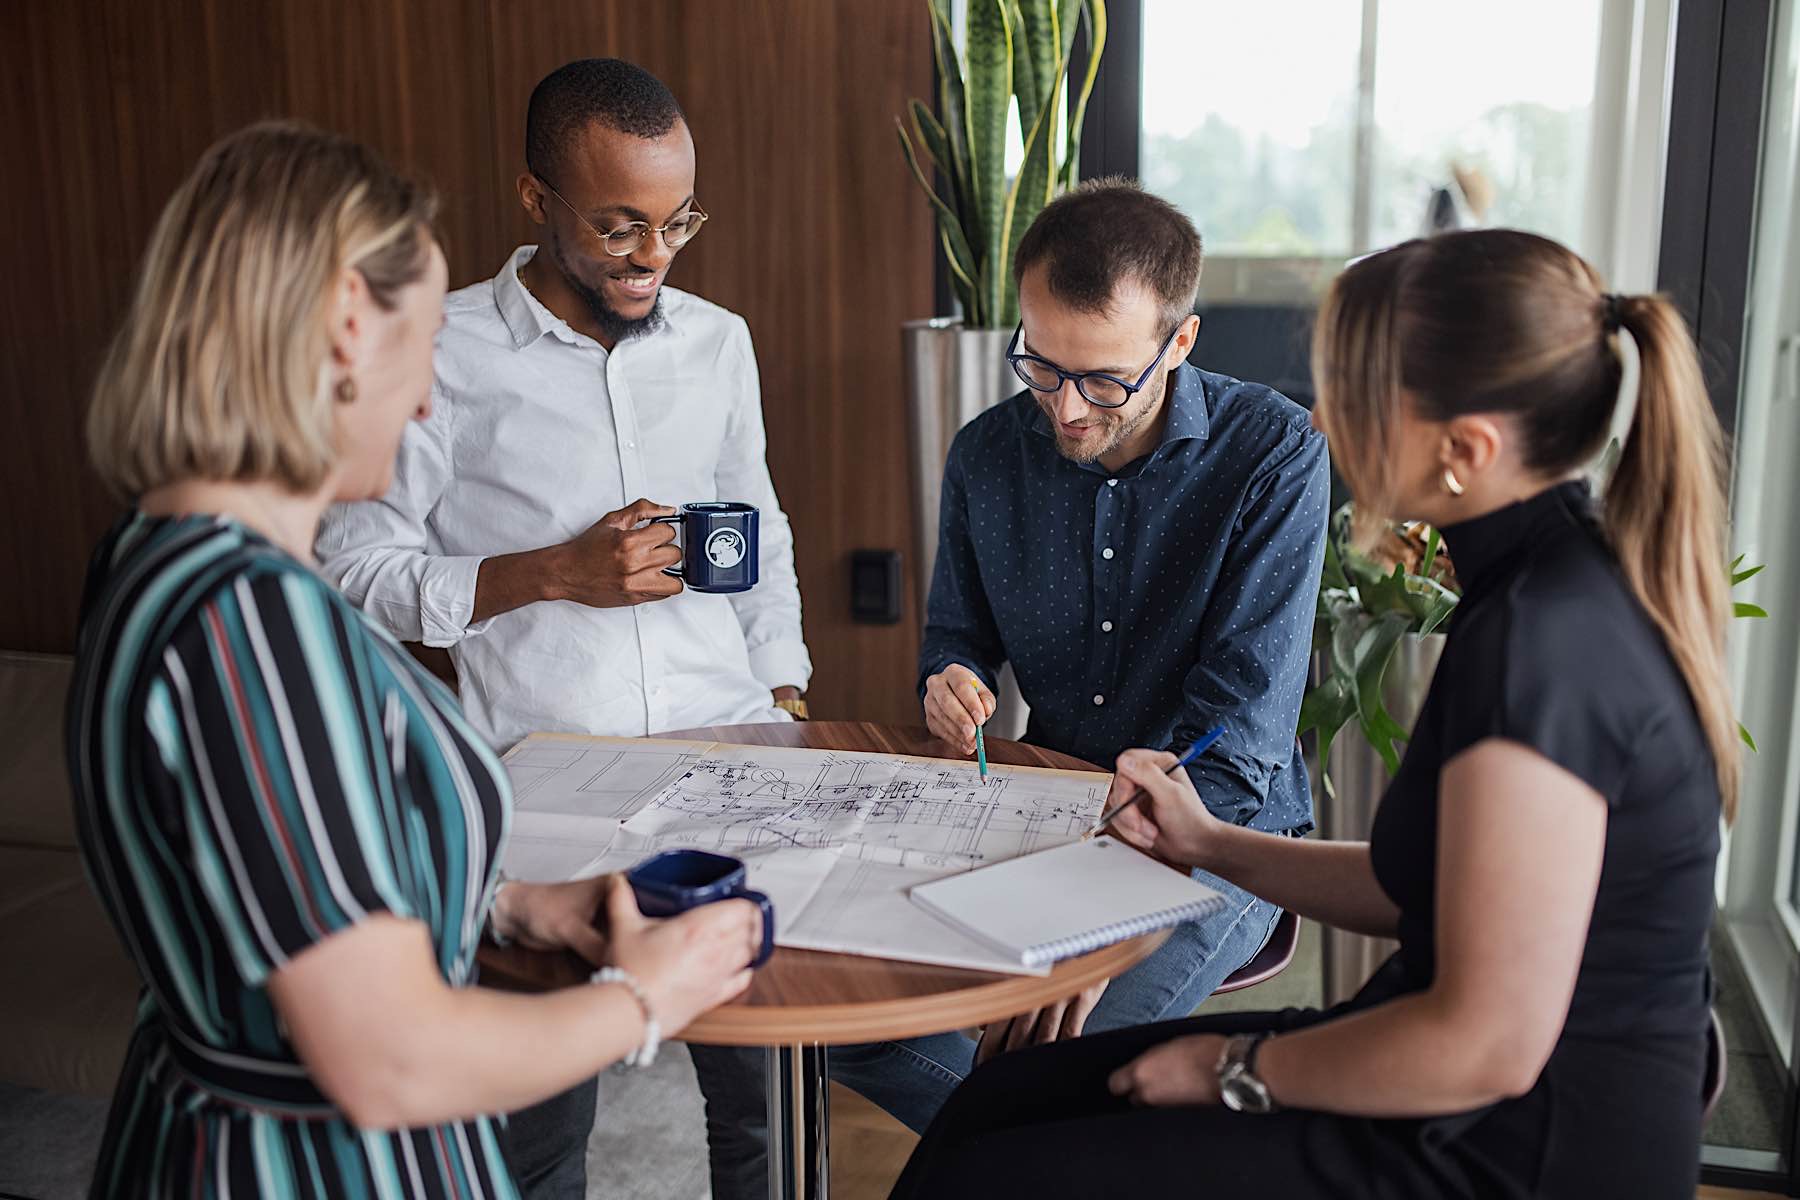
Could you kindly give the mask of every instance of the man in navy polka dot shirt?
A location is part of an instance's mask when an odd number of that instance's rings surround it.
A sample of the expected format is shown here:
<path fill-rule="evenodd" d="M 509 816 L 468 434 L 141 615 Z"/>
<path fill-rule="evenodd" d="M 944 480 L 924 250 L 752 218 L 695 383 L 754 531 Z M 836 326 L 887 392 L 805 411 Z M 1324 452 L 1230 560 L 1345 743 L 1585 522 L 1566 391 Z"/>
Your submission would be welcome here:
<path fill-rule="evenodd" d="M 943 480 L 938 551 L 921 656 L 923 709 L 932 731 L 967 754 L 974 751 L 975 723 L 991 715 L 998 671 L 1010 661 L 1031 714 L 1025 740 L 1106 765 L 1131 746 L 1181 750 L 1214 725 L 1224 726 L 1222 740 L 1187 769 L 1209 808 L 1224 819 L 1272 834 L 1300 835 L 1311 827 L 1311 800 L 1295 730 L 1306 679 L 1329 501 L 1328 455 L 1305 410 L 1269 388 L 1202 371 L 1184 362 L 1200 329 L 1193 312 L 1201 266 L 1200 235 L 1180 211 L 1126 181 L 1096 181 L 1048 205 L 1021 241 L 1016 259 L 1022 323 L 1010 356 L 1027 389 L 972 421 L 954 440 Z M 1184 1016 L 1264 943 L 1279 911 L 1225 881 L 1195 872 L 1230 901 L 1220 915 L 1180 927 L 1157 953 L 1111 983 L 1060 1006 L 989 1027 L 979 1052 Z M 914 1126 L 943 1100 L 945 1077 L 965 1072 L 976 1047 L 955 1034 L 875 1047 L 833 1049 L 834 1073 Z M 905 1055 L 926 1061 L 908 1074 L 897 1063 Z"/>

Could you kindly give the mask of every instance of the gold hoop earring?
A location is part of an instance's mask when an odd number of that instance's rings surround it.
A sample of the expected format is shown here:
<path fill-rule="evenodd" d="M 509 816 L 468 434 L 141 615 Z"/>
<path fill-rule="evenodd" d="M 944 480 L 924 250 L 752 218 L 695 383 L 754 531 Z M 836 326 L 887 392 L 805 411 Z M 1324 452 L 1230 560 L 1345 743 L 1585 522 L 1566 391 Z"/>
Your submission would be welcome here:
<path fill-rule="evenodd" d="M 1458 479 L 1451 468 L 1445 467 L 1443 474 L 1443 480 L 1446 490 L 1454 497 L 1462 497 L 1465 492 L 1465 487 Z"/>
<path fill-rule="evenodd" d="M 347 405 L 355 402 L 357 395 L 357 389 L 354 380 L 346 375 L 337 382 L 334 389 L 335 397 L 338 403 Z"/>

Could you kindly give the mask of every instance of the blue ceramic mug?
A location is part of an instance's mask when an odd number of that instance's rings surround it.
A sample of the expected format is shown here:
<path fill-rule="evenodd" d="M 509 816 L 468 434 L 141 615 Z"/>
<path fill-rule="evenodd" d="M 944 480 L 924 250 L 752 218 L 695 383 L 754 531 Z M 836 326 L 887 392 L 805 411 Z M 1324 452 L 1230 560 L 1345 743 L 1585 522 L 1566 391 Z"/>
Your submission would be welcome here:
<path fill-rule="evenodd" d="M 665 568 L 665 573 L 683 579 L 688 588 L 707 593 L 735 593 L 750 590 L 759 580 L 759 509 L 748 503 L 729 501 L 706 501 L 683 504 L 678 514 L 651 519 L 679 525 L 683 561 L 680 566 Z"/>
<path fill-rule="evenodd" d="M 775 915 L 771 900 L 763 893 L 747 888 L 747 866 L 736 858 L 696 849 L 667 850 L 639 863 L 629 871 L 626 878 L 633 889 L 641 912 L 650 917 L 671 917 L 703 904 L 742 897 L 757 904 L 761 912 L 762 945 L 750 966 L 759 967 L 770 958 L 774 947 Z"/>

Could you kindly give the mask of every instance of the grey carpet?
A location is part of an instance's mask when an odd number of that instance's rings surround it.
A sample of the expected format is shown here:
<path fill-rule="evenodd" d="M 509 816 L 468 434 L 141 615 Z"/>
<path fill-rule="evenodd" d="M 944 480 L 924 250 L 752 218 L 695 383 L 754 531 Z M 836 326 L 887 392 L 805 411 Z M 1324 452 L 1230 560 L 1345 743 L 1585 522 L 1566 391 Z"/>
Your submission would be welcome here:
<path fill-rule="evenodd" d="M 681 1044 L 669 1044 L 650 1070 L 604 1074 L 601 1081 L 600 1116 L 587 1150 L 590 1200 L 705 1200 L 709 1193 L 701 1103 L 690 1059 Z M 74 1200 L 84 1197 L 106 1118 L 107 1101 L 97 1098 L 59 1095 L 0 1083 L 0 1191 L 35 1200 Z"/>

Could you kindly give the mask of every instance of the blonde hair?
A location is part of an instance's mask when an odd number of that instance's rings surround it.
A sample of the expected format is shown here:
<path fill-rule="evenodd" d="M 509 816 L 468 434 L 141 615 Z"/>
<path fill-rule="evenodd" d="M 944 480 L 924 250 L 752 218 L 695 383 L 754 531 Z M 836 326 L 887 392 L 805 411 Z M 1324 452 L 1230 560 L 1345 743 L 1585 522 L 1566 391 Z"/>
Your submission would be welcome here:
<path fill-rule="evenodd" d="M 1723 659 L 1728 600 L 1724 439 L 1706 391 L 1692 338 L 1677 311 L 1660 295 L 1605 296 L 1597 272 L 1573 252 L 1543 237 L 1511 230 L 1478 230 L 1411 241 L 1360 261 L 1338 276 L 1321 309 L 1312 342 L 1319 420 L 1331 441 L 1334 461 L 1356 496 L 1358 539 L 1370 537 L 1393 510 L 1394 482 L 1388 469 L 1405 394 L 1413 396 L 1419 416 L 1438 422 L 1474 412 L 1515 414 L 1523 436 L 1526 468 L 1554 478 L 1591 461 L 1606 437 L 1624 369 L 1615 328 L 1628 330 L 1638 348 L 1641 367 L 1635 420 L 1602 503 L 1604 528 L 1630 587 L 1658 628 L 1689 690 L 1714 761 L 1725 817 L 1735 816 L 1740 769 L 1737 728 Z"/>
<path fill-rule="evenodd" d="M 177 480 L 276 480 L 297 491 L 310 492 L 324 483 L 336 459 L 329 368 L 329 315 L 334 283 L 345 266 L 359 270 L 379 306 L 392 310 L 403 287 L 423 277 L 435 202 L 429 192 L 397 175 L 369 149 L 346 138 L 292 122 L 264 122 L 230 135 L 209 149 L 167 203 L 153 232 L 127 313 L 102 361 L 86 421 L 91 463 L 108 486 L 127 500 Z"/>

